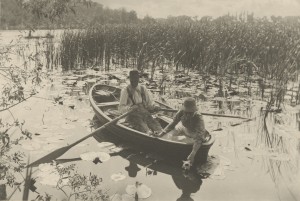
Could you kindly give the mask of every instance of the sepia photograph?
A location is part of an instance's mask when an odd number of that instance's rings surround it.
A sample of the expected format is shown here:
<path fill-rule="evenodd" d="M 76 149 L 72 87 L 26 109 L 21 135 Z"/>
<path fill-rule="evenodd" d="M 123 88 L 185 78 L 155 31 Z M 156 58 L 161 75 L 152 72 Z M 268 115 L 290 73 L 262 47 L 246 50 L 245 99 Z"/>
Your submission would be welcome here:
<path fill-rule="evenodd" d="M 0 0 L 0 201 L 300 201 L 300 0 L 45 0 Z"/>

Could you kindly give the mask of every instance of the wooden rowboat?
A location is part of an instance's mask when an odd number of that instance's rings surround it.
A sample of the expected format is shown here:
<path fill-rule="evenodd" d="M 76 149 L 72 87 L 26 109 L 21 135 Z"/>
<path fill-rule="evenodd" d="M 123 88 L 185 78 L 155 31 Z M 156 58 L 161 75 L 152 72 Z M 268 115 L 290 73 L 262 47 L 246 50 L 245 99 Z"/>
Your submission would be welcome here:
<path fill-rule="evenodd" d="M 121 120 L 116 124 L 107 128 L 107 132 L 121 140 L 135 146 L 144 151 L 154 152 L 162 156 L 171 161 L 180 161 L 185 160 L 191 151 L 193 145 L 192 141 L 181 141 L 177 139 L 165 138 L 158 138 L 154 137 L 142 132 L 137 131 L 126 124 L 125 120 Z M 89 96 L 90 102 L 96 116 L 101 124 L 107 123 L 120 114 L 117 110 L 119 103 L 118 101 L 120 97 L 121 89 L 117 87 L 100 84 L 96 84 L 90 89 Z M 195 159 L 195 163 L 202 163 L 206 161 L 208 154 L 210 148 L 214 142 L 213 136 L 208 142 L 204 143 L 197 153 Z M 162 127 L 165 127 L 172 119 L 174 113 L 168 112 L 159 112 L 156 116 L 157 120 L 161 123 Z M 160 101 L 155 103 L 162 108 L 173 109 Z"/>

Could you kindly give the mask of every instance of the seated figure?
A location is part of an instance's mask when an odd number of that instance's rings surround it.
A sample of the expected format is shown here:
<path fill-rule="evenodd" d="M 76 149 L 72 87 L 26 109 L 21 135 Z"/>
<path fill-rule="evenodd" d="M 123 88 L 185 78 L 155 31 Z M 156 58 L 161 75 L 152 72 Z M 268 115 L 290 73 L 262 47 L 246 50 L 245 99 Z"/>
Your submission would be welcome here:
<path fill-rule="evenodd" d="M 162 128 L 158 121 L 153 118 L 150 112 L 151 111 L 153 112 L 159 109 L 159 107 L 154 105 L 154 101 L 153 101 L 151 92 L 144 86 L 139 84 L 139 72 L 136 70 L 132 70 L 129 74 L 130 84 L 121 91 L 119 110 L 122 114 L 130 110 L 134 110 L 134 112 L 130 114 L 126 117 L 126 122 L 130 124 L 133 128 L 139 131 L 150 134 L 156 133 L 160 133 L 162 130 Z"/>
<path fill-rule="evenodd" d="M 182 108 L 178 111 L 170 124 L 160 133 L 156 136 L 162 136 L 168 133 L 168 135 L 173 136 L 185 135 L 193 140 L 193 147 L 183 167 L 185 169 L 189 169 L 192 164 L 194 163 L 194 159 L 197 152 L 204 142 L 207 142 L 210 138 L 210 134 L 206 130 L 204 124 L 203 118 L 201 114 L 198 110 L 195 99 L 191 97 L 189 97 L 184 100 Z M 180 124 L 177 126 L 175 125 Z"/>

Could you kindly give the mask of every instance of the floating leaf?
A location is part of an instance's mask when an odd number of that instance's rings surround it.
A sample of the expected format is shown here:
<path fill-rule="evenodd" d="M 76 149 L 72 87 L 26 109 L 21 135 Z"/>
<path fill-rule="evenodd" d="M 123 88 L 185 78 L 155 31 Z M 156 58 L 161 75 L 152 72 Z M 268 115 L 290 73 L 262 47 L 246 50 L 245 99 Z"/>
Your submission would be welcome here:
<path fill-rule="evenodd" d="M 108 161 L 110 159 L 110 155 L 108 153 L 102 152 L 87 152 L 80 155 L 80 156 L 82 160 L 89 161 L 93 161 L 97 158 L 102 162 Z"/>
<path fill-rule="evenodd" d="M 96 152 L 88 152 L 81 154 L 80 157 L 82 160 L 89 161 L 93 161 L 97 156 Z"/>
<path fill-rule="evenodd" d="M 102 143 L 98 143 L 97 146 L 101 148 L 110 147 L 111 146 L 115 146 L 113 143 L 109 142 L 100 142 Z"/>
<path fill-rule="evenodd" d="M 134 185 L 128 185 L 126 188 L 126 192 L 130 195 L 135 196 L 137 193 L 137 197 L 141 199 L 144 199 L 150 197 L 152 193 L 152 191 L 149 187 L 144 184 L 136 182 L 138 183 Z"/>
<path fill-rule="evenodd" d="M 109 149 L 109 152 L 112 153 L 117 153 L 123 150 L 125 148 L 119 147 L 116 147 Z"/>
<path fill-rule="evenodd" d="M 108 153 L 102 152 L 97 152 L 96 151 L 97 155 L 102 162 L 108 161 L 110 159 L 110 155 Z"/>
<path fill-rule="evenodd" d="M 125 179 L 127 177 L 125 175 L 121 173 L 119 173 L 111 175 L 111 179 L 114 181 L 120 181 Z"/>

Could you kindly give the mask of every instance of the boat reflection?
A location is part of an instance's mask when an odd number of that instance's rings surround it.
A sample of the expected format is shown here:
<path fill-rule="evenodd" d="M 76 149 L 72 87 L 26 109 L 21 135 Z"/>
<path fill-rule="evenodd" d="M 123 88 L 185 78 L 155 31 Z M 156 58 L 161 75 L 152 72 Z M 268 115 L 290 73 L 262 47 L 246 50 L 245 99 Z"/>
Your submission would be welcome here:
<path fill-rule="evenodd" d="M 191 199 L 191 194 L 199 191 L 202 184 L 202 180 L 200 178 L 196 177 L 188 177 L 183 174 L 184 175 L 172 175 L 172 178 L 174 182 L 178 189 L 180 189 L 182 192 L 181 196 L 176 200 L 178 201 L 193 201 L 192 197 Z"/>
<path fill-rule="evenodd" d="M 201 176 L 197 174 L 196 170 L 192 170 L 187 172 L 182 170 L 178 164 L 173 164 L 169 161 L 165 160 L 159 156 L 152 154 L 140 152 L 131 148 L 127 148 L 115 154 L 129 161 L 129 166 L 125 167 L 125 169 L 128 173 L 128 177 L 136 177 L 138 172 L 142 170 L 137 165 L 144 166 L 147 176 L 156 176 L 159 172 L 170 175 L 178 189 L 180 189 L 182 192 L 181 196 L 176 200 L 181 201 L 192 201 L 191 194 L 196 192 L 200 190 L 200 186 L 202 185 L 202 180 Z M 104 134 L 96 136 L 95 138 L 98 142 L 109 141 L 115 143 L 119 143 L 113 137 L 104 133 Z"/>
<path fill-rule="evenodd" d="M 171 176 L 177 188 L 181 190 L 181 196 L 176 200 L 181 201 L 194 201 L 191 197 L 192 193 L 195 193 L 199 191 L 202 184 L 202 180 L 200 176 L 194 171 L 185 172 L 181 168 L 175 167 L 169 164 L 162 161 L 157 162 L 151 158 L 147 158 L 142 154 L 133 154 L 128 152 L 128 150 L 119 154 L 121 156 L 129 161 L 129 166 L 125 167 L 125 169 L 128 173 L 129 177 L 136 177 L 138 172 L 141 171 L 137 164 L 144 166 L 146 172 L 146 176 L 155 176 L 161 173 L 167 174 Z"/>
<path fill-rule="evenodd" d="M 177 164 L 172 164 L 168 161 L 164 161 L 164 159 L 159 156 L 146 153 L 136 150 L 133 148 L 127 147 L 115 153 L 110 153 L 111 156 L 121 156 L 123 159 L 128 160 L 129 164 L 123 168 L 127 171 L 129 177 L 133 178 L 137 177 L 138 172 L 142 172 L 145 171 L 145 176 L 159 176 L 160 173 L 166 174 L 171 176 L 176 187 L 181 191 L 181 196 L 176 200 L 181 201 L 192 201 L 191 195 L 199 191 L 202 184 L 202 180 L 201 175 L 197 174 L 196 170 L 192 170 L 187 172 L 182 170 Z M 110 135 L 104 133 L 95 137 L 98 142 L 111 142 L 118 146 L 124 147 L 124 144 L 119 144 L 118 140 L 113 140 Z M 57 159 L 56 162 L 59 163 L 64 163 L 78 161 L 82 158 L 73 158 L 71 159 Z"/>

